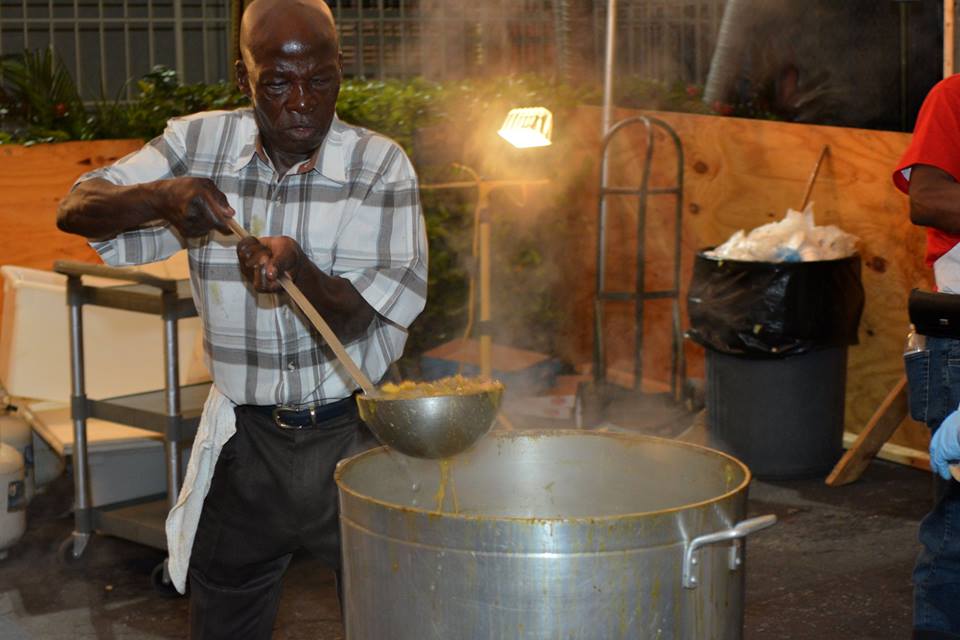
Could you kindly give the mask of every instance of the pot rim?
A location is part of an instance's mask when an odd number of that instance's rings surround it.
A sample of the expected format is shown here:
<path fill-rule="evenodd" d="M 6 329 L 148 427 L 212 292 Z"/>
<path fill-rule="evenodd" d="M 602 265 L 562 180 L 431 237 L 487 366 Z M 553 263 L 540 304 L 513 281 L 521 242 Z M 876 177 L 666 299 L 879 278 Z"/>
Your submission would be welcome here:
<path fill-rule="evenodd" d="M 529 430 L 501 432 L 491 436 L 509 439 L 536 438 L 555 436 L 567 436 L 602 437 L 664 443 L 696 450 L 724 458 L 742 470 L 744 475 L 742 482 L 724 493 L 702 501 L 653 511 L 631 512 L 613 515 L 573 517 L 498 516 L 455 513 L 397 504 L 362 494 L 346 485 L 342 480 L 342 476 L 350 465 L 365 457 L 382 454 L 393 455 L 385 445 L 368 450 L 342 460 L 335 469 L 334 478 L 340 492 L 347 494 L 359 501 L 400 512 L 435 518 L 448 518 L 466 521 L 482 521 L 486 522 L 592 524 L 631 519 L 647 518 L 696 509 L 726 500 L 746 489 L 752 480 L 752 472 L 742 461 L 722 451 L 705 446 L 666 438 L 642 434 L 586 431 L 567 429 L 550 430 Z"/>

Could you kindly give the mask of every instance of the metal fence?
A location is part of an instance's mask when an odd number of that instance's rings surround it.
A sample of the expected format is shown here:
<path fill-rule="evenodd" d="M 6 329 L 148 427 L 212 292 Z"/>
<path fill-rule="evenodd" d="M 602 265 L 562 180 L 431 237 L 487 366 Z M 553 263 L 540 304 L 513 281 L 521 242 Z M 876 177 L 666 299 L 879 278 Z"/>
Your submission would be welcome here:
<path fill-rule="evenodd" d="M 671 82 L 678 81 L 701 84 L 705 83 L 726 0 L 629 0 L 618 4 L 617 67 L 620 72 L 644 78 Z M 595 34 L 595 40 L 600 43 L 604 38 L 602 26 Z M 605 7 L 597 7 L 597 12 L 605 17 Z M 602 54 L 598 51 L 598 60 Z"/>
<path fill-rule="evenodd" d="M 482 3 L 465 0 L 336 0 L 331 3 L 340 26 L 346 73 L 353 76 L 384 77 L 419 75 L 446 79 L 473 76 L 486 73 L 521 72 L 568 75 L 589 70 L 593 80 L 599 80 L 605 39 L 606 2 L 586 0 L 488 0 Z M 618 68 L 620 72 L 658 80 L 702 83 L 706 77 L 725 0 L 621 0 L 618 4 Z"/>
<path fill-rule="evenodd" d="M 160 63 L 176 70 L 186 82 L 212 82 L 227 78 L 229 73 L 228 55 L 230 38 L 229 0 L 0 0 L 0 53 L 9 54 L 52 46 L 72 73 L 85 99 L 111 98 L 124 93 L 128 96 L 136 90 L 127 81 L 141 76 Z"/>
<path fill-rule="evenodd" d="M 329 0 L 339 25 L 347 75 L 377 78 L 423 76 L 440 80 L 491 74 L 527 72 L 599 81 L 602 63 L 606 2 L 595 0 Z M 136 90 L 127 83 L 160 64 L 176 69 L 185 82 L 225 80 L 231 76 L 235 14 L 241 0 L 0 0 L 0 55 L 52 46 L 72 71 L 87 100 Z M 620 73 L 667 81 L 703 82 L 723 9 L 724 0 L 620 0 L 617 67 Z"/>
<path fill-rule="evenodd" d="M 346 75 L 384 78 L 423 75 L 437 79 L 468 77 L 491 73 L 530 71 L 536 73 L 552 72 L 555 60 L 556 33 L 555 14 L 558 3 L 547 0 L 525 0 L 473 2 L 466 0 L 335 0 L 331 2 L 340 31 Z"/>

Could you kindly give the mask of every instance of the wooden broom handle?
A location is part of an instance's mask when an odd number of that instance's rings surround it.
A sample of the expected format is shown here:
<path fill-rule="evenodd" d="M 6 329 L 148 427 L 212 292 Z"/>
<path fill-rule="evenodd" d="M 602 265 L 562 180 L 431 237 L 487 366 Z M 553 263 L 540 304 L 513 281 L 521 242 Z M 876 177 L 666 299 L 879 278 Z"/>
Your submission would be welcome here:
<path fill-rule="evenodd" d="M 293 282 L 287 273 L 283 271 L 278 279 L 281 286 L 288 294 L 295 304 L 307 317 L 313 326 L 322 336 L 331 348 L 337 358 L 366 395 L 371 396 L 377 395 L 377 390 L 365 373 L 360 369 L 349 355 L 336 335 L 313 305 Z M 233 217 L 226 217 L 225 222 L 239 238 L 253 237 Z"/>

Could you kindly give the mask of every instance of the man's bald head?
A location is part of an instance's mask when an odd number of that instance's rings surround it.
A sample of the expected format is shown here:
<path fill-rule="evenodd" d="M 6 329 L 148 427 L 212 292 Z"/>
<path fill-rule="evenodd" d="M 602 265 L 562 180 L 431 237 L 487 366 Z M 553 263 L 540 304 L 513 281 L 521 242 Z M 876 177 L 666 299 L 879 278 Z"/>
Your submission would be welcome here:
<path fill-rule="evenodd" d="M 262 54 L 285 44 L 289 46 L 292 41 L 307 41 L 316 45 L 323 44 L 339 53 L 339 43 L 333 15 L 328 5 L 322 0 L 256 0 L 243 13 L 240 31 L 240 50 L 245 62 L 249 62 L 248 56 Z"/>
<path fill-rule="evenodd" d="M 240 46 L 242 58 L 236 62 L 238 87 L 250 97 L 264 147 L 277 169 L 282 171 L 310 155 L 320 146 L 333 119 L 342 75 L 342 62 L 334 19 L 328 6 L 321 0 L 256 0 L 245 12 L 241 23 Z"/>

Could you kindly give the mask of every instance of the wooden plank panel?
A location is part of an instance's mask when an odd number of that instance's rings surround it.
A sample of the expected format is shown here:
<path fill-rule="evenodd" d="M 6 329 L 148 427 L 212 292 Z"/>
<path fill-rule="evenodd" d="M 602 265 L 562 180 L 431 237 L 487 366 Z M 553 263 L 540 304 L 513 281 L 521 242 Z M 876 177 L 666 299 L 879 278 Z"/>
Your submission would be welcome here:
<path fill-rule="evenodd" d="M 857 480 L 875 456 L 893 434 L 908 413 L 908 404 L 906 378 L 902 377 L 881 404 L 869 422 L 860 432 L 857 438 L 851 445 L 826 479 L 826 484 L 833 486 L 841 486 Z"/>
<path fill-rule="evenodd" d="M 25 147 L 18 145 L 0 145 L 0 228 L 4 230 L 0 263 L 44 269 L 50 269 L 55 259 L 70 259 L 99 263 L 99 259 L 82 238 L 60 232 L 55 224 L 57 206 L 78 176 L 86 172 L 110 163 L 143 145 L 141 140 L 107 140 L 103 141 L 73 142 Z"/>

